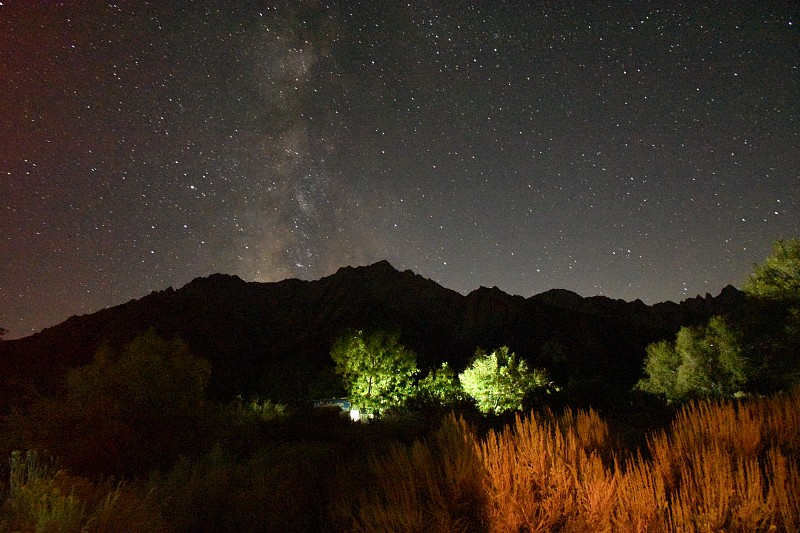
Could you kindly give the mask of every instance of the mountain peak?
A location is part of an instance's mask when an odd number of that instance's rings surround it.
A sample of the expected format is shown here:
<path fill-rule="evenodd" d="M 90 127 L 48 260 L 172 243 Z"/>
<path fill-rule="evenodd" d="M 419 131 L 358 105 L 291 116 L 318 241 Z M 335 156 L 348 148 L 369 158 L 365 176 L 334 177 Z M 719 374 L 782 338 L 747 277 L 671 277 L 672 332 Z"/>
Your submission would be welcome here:
<path fill-rule="evenodd" d="M 372 264 L 365 267 L 363 267 L 370 270 L 379 271 L 384 271 L 399 272 L 388 260 L 384 259 Z"/>
<path fill-rule="evenodd" d="M 532 299 L 554 305 L 570 308 L 578 308 L 583 302 L 584 298 L 578 294 L 572 291 L 564 289 L 551 289 L 532 297 Z"/>
<path fill-rule="evenodd" d="M 337 270 L 335 275 L 358 272 L 374 272 L 383 274 L 390 273 L 398 273 L 399 271 L 392 266 L 387 260 L 384 259 L 368 265 L 350 266 L 341 267 Z"/>
<path fill-rule="evenodd" d="M 195 278 L 185 285 L 182 289 L 185 292 L 219 291 L 239 289 L 246 287 L 247 283 L 239 277 L 235 275 L 224 274 L 220 273 L 216 273 L 203 277 L 203 276 Z"/>

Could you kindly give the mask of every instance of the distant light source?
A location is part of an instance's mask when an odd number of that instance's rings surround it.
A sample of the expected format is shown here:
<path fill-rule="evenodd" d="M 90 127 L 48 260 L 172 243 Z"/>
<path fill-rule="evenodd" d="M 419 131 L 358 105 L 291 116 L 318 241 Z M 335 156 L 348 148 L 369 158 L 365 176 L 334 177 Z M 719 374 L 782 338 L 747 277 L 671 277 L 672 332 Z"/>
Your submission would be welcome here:
<path fill-rule="evenodd" d="M 356 422 L 360 421 L 360 411 L 357 409 L 351 409 L 350 412 L 350 417 L 352 421 Z"/>

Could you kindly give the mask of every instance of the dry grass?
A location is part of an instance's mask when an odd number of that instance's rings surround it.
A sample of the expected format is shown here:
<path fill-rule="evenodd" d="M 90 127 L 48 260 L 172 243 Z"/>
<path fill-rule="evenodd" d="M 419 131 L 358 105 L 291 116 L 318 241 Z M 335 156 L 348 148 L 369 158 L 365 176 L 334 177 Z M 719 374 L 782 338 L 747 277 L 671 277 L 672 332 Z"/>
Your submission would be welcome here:
<path fill-rule="evenodd" d="M 132 532 L 167 531 L 154 503 L 123 483 L 95 483 L 83 478 L 69 475 L 66 470 L 57 470 L 54 462 L 41 459 L 36 452 L 21 453 L 16 451 L 12 457 L 9 490 L 0 514 L 0 531 L 71 532 L 75 531 L 110 532 L 128 531 Z"/>
<path fill-rule="evenodd" d="M 352 531 L 423 531 L 436 532 L 481 531 L 484 522 L 483 515 L 482 465 L 477 454 L 478 447 L 473 434 L 464 421 L 450 416 L 428 442 L 417 441 L 412 446 L 393 445 L 386 457 L 369 459 L 369 469 L 376 483 L 371 485 L 372 490 L 363 492 L 353 512 L 352 502 L 339 501 L 334 512 L 339 516 L 349 515 Z M 351 476 L 350 483 L 357 477 Z"/>
<path fill-rule="evenodd" d="M 539 418 L 534 416 L 525 418 L 518 416 L 514 425 L 501 432 L 490 432 L 481 446 L 481 456 L 486 468 L 485 488 L 487 493 L 488 517 L 491 531 L 551 531 L 559 529 L 570 531 L 585 530 L 602 531 L 607 528 L 614 497 L 616 481 L 612 473 L 604 465 L 598 452 L 604 449 L 609 428 L 593 411 L 574 413 L 568 410 L 557 422 L 551 415 Z"/>
<path fill-rule="evenodd" d="M 733 402 L 698 402 L 690 404 L 679 413 L 668 432 L 661 432 L 650 439 L 648 447 L 653 460 L 645 462 L 655 477 L 662 479 L 669 498 L 669 511 L 666 531 L 768 531 L 772 527 L 781 531 L 796 531 L 798 527 L 798 475 L 796 465 L 800 427 L 797 423 L 800 412 L 800 391 L 789 395 L 780 395 L 757 401 Z"/>
<path fill-rule="evenodd" d="M 647 451 L 623 459 L 614 458 L 607 425 L 594 411 L 567 411 L 562 415 L 518 416 L 513 424 L 501 431 L 492 431 L 481 441 L 462 420 L 448 419 L 433 442 L 417 442 L 410 446 L 395 446 L 388 455 L 370 459 L 371 489 L 357 502 L 350 501 L 351 531 L 396 531 L 587 532 L 800 531 L 800 474 L 797 467 L 800 448 L 800 389 L 791 394 L 740 402 L 697 402 L 687 405 L 676 417 L 668 431 L 659 432 L 649 438 Z"/>
<path fill-rule="evenodd" d="M 166 475 L 141 486 L 93 482 L 69 474 L 33 454 L 14 454 L 0 518 L 0 531 L 166 531 L 169 526 L 180 531 L 216 520 L 220 528 L 237 524 L 235 530 L 307 530 L 317 523 L 307 515 L 325 507 L 322 523 L 329 531 L 532 532 L 789 532 L 800 531 L 800 392 L 756 400 L 692 403 L 683 408 L 668 429 L 649 436 L 646 449 L 624 457 L 616 455 L 606 422 L 596 412 L 567 410 L 558 416 L 549 412 L 519 416 L 508 427 L 479 438 L 465 421 L 450 415 L 435 433 L 410 445 L 392 444 L 365 458 L 357 454 L 333 476 L 319 480 L 314 474 L 331 472 L 326 446 L 274 446 L 242 462 L 216 451 L 202 461 L 177 465 Z"/>

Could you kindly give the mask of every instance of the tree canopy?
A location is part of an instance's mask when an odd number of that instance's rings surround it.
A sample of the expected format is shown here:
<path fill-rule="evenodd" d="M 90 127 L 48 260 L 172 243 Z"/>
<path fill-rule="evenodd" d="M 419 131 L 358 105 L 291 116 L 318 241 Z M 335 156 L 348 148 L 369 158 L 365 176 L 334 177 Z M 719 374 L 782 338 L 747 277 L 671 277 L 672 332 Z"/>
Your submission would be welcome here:
<path fill-rule="evenodd" d="M 185 342 L 178 339 L 165 340 L 152 329 L 136 337 L 120 350 L 105 345 L 96 352 L 92 363 L 67 371 L 64 393 L 54 397 L 45 397 L 34 403 L 26 413 L 19 413 L 11 425 L 19 430 L 25 448 L 47 449 L 80 471 L 96 473 L 124 472 L 134 474 L 171 464 L 179 454 L 201 444 L 202 428 L 208 415 L 205 391 L 211 371 L 209 363 L 204 359 L 193 356 Z"/>
<path fill-rule="evenodd" d="M 390 408 L 403 406 L 414 394 L 413 378 L 417 374 L 416 353 L 399 343 L 399 332 L 357 330 L 347 332 L 334 342 L 330 354 L 336 365 L 336 371 L 342 378 L 344 387 L 352 404 L 356 407 L 371 413 L 380 414 Z"/>
<path fill-rule="evenodd" d="M 767 258 L 763 264 L 756 265 L 754 271 L 744 285 L 743 290 L 750 296 L 770 299 L 800 301 L 800 239 L 793 239 L 776 241 L 773 246 L 773 254 Z"/>
<path fill-rule="evenodd" d="M 723 317 L 715 316 L 706 325 L 697 327 L 682 327 L 678 333 L 674 343 L 663 341 L 649 345 L 646 350 L 647 354 L 644 367 L 647 378 L 640 380 L 636 387 L 641 390 L 657 394 L 662 394 L 671 402 L 697 397 L 730 397 L 744 389 L 750 372 L 749 362 L 742 352 L 741 336 Z"/>
<path fill-rule="evenodd" d="M 523 399 L 534 390 L 547 385 L 548 379 L 545 370 L 530 369 L 525 361 L 520 358 L 505 345 L 489 353 L 478 348 L 470 366 L 459 375 L 464 392 L 473 398 L 481 412 L 499 414 L 509 410 L 522 409 Z"/>
<path fill-rule="evenodd" d="M 463 399 L 464 395 L 457 373 L 445 362 L 438 368 L 432 369 L 425 378 L 419 381 L 417 395 L 422 402 L 430 404 L 447 405 L 451 405 Z"/>
<path fill-rule="evenodd" d="M 211 372 L 210 364 L 205 360 L 194 356 L 184 342 L 177 338 L 168 340 L 159 336 L 154 330 L 150 329 L 136 337 L 122 349 L 121 353 L 115 353 L 104 346 L 97 351 L 91 364 L 69 371 L 66 377 L 70 396 L 78 401 L 91 401 L 99 395 L 112 396 L 128 405 L 143 408 L 167 415 L 196 408 L 204 402 L 205 392 Z"/>

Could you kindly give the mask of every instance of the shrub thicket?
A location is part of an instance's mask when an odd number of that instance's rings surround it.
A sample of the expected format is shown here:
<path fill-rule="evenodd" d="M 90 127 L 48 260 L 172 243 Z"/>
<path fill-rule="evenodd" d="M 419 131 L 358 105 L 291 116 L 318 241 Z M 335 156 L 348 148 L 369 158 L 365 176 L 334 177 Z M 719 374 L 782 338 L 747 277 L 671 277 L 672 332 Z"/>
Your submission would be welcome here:
<path fill-rule="evenodd" d="M 427 442 L 419 441 L 404 449 L 398 448 L 370 463 L 372 479 L 368 489 L 339 502 L 331 514 L 342 530 L 531 531 L 631 531 L 797 531 L 800 527 L 800 472 L 797 465 L 800 454 L 800 388 L 793 393 L 759 401 L 691 403 L 678 414 L 670 429 L 651 436 L 646 450 L 624 458 L 615 457 L 606 423 L 593 411 L 570 412 L 558 418 L 551 414 L 517 417 L 515 423 L 501 431 L 492 431 L 482 440 L 462 421 L 450 417 L 439 432 L 459 435 L 448 439 L 446 448 L 437 439 Z"/>
<path fill-rule="evenodd" d="M 685 405 L 668 428 L 651 434 L 644 449 L 628 454 L 615 448 L 607 423 L 593 410 L 518 415 L 509 426 L 481 435 L 461 418 L 450 414 L 435 431 L 410 443 L 380 441 L 381 424 L 349 425 L 345 420 L 329 427 L 339 436 L 326 442 L 321 432 L 296 440 L 260 444 L 258 449 L 234 453 L 219 446 L 207 454 L 182 458 L 170 469 L 134 483 L 98 482 L 74 475 L 33 453 L 12 455 L 0 516 L 0 531 L 182 531 L 215 530 L 260 531 L 647 531 L 800 531 L 800 388 L 791 393 L 753 400 L 697 401 Z"/>

